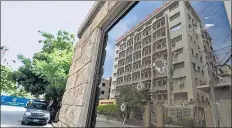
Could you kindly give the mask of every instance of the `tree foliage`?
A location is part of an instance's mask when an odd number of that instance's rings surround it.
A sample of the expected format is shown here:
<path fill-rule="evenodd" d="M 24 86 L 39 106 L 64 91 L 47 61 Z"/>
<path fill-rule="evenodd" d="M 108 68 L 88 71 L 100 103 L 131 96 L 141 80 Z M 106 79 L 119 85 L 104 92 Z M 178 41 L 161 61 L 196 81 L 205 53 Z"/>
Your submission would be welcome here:
<path fill-rule="evenodd" d="M 8 68 L 6 67 L 1 65 L 1 91 L 8 92 L 15 89 L 16 85 L 16 82 L 11 79 L 12 71 Z"/>
<path fill-rule="evenodd" d="M 101 114 L 108 116 L 115 116 L 119 115 L 120 111 L 121 110 L 118 110 L 117 106 L 113 104 L 108 104 L 110 105 L 100 105 L 97 107 L 97 111 L 100 115 Z"/>
<path fill-rule="evenodd" d="M 13 78 L 13 74 L 14 74 L 12 70 L 11 69 L 1 65 L 1 92 L 4 92 L 10 95 L 15 96 L 23 97 L 28 95 L 21 86 L 16 84 L 16 82 Z"/>
<path fill-rule="evenodd" d="M 64 92 L 68 75 L 69 69 L 71 64 L 73 52 L 74 52 L 74 48 L 73 44 L 75 40 L 74 35 L 67 33 L 69 32 L 59 30 L 56 36 L 50 33 L 39 31 L 39 32 L 44 39 L 38 42 L 43 44 L 42 51 L 35 53 L 32 59 L 27 58 L 22 55 L 18 55 L 18 59 L 22 61 L 23 64 L 14 75 L 17 82 L 24 86 L 25 90 L 36 96 L 41 94 L 45 94 L 46 99 L 54 100 L 57 102 L 61 101 L 62 96 Z"/>
<path fill-rule="evenodd" d="M 19 69 L 13 73 L 13 77 L 18 83 L 18 84 L 23 86 L 25 90 L 26 91 L 30 93 L 36 97 L 39 97 L 39 95 L 44 94 L 44 93 L 46 89 L 47 84 L 48 86 L 48 82 L 42 78 L 38 75 L 35 74 L 32 70 L 33 68 L 32 63 L 30 59 L 25 57 L 22 55 L 18 55 L 18 59 L 23 63 L 23 66 L 19 67 Z"/>
<path fill-rule="evenodd" d="M 123 103 L 126 104 L 127 108 L 132 109 L 130 108 L 138 107 L 142 107 L 144 103 L 141 101 L 147 101 L 149 97 L 149 91 L 146 89 L 144 89 L 140 91 L 135 88 L 131 86 L 123 86 L 120 90 L 120 94 L 118 98 L 115 100 L 117 100 L 117 104 L 120 105 Z"/>
<path fill-rule="evenodd" d="M 128 117 L 129 117 L 131 111 L 133 111 L 135 115 L 138 115 L 142 117 L 142 110 L 145 104 L 145 103 L 150 101 L 149 91 L 148 89 L 136 90 L 138 89 L 132 86 L 124 86 L 120 88 L 120 94 L 118 98 L 116 98 L 116 102 L 119 109 L 120 109 L 121 104 L 124 103 L 126 106 L 126 110 L 125 112 Z"/>

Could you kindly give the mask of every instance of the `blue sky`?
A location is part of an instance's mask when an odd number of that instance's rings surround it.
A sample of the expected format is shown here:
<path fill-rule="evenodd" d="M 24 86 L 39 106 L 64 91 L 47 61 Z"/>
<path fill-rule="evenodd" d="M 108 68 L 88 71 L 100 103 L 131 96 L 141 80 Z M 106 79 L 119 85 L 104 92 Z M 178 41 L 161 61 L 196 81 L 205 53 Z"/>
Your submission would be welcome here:
<path fill-rule="evenodd" d="M 230 30 L 229 23 L 227 19 L 223 2 L 219 1 L 209 2 L 202 2 L 192 1 L 191 4 L 200 17 L 200 18 L 204 24 L 214 24 L 214 26 L 208 29 L 208 31 L 211 36 L 213 41 L 212 41 L 214 49 L 217 49 L 218 47 L 222 47 L 226 46 L 231 45 L 231 37 L 227 35 L 230 34 Z M 114 51 L 116 41 L 117 39 L 131 28 L 136 25 L 140 22 L 149 14 L 153 12 L 156 8 L 160 7 L 163 3 L 164 2 L 158 1 L 145 1 L 141 2 L 126 15 L 109 33 L 109 37 L 106 49 L 107 53 L 105 62 L 104 67 L 104 73 L 103 77 L 107 78 L 108 77 L 112 76 L 113 67 L 114 55 L 115 49 Z M 220 56 L 222 59 L 225 55 L 225 53 L 220 52 Z M 224 42 L 227 36 L 228 37 L 226 41 Z"/>

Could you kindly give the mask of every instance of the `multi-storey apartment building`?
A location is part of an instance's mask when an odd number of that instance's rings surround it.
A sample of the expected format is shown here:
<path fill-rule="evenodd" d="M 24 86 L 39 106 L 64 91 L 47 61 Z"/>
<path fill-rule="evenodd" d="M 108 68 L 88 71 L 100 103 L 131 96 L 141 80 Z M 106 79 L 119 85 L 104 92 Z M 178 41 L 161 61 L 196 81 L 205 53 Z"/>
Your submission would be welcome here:
<path fill-rule="evenodd" d="M 172 1 L 166 3 L 164 6 L 158 9 L 141 23 L 128 32 L 117 41 L 116 45 L 114 67 L 110 98 L 114 98 L 120 94 L 120 88 L 123 86 L 136 86 L 139 84 L 145 88 L 149 88 L 154 94 L 156 101 L 162 100 L 166 104 L 169 99 L 173 105 L 174 104 L 180 104 L 191 101 L 194 101 L 198 103 L 202 103 L 208 100 L 207 94 L 196 87 L 211 82 L 211 74 L 215 74 L 214 67 L 215 69 L 215 58 L 213 54 L 213 50 L 210 36 L 204 28 L 198 16 L 188 1 Z M 160 72 L 160 69 L 156 68 L 156 61 L 161 61 L 163 62 L 164 72 Z M 172 85 L 169 86 L 168 78 L 172 80 Z M 168 70 L 169 65 L 171 65 L 171 70 Z M 170 99 L 168 97 L 168 92 L 170 92 Z"/>
<path fill-rule="evenodd" d="M 103 77 L 99 86 L 100 88 L 100 93 L 99 100 L 102 100 L 109 99 L 110 95 L 111 81 L 112 78 L 110 76 L 109 79 L 104 78 Z"/>

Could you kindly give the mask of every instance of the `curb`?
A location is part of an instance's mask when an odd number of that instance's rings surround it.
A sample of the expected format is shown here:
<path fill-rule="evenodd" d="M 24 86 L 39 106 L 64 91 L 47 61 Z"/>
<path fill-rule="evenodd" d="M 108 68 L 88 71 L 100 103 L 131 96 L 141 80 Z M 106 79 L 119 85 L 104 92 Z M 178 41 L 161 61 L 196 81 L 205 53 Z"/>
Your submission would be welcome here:
<path fill-rule="evenodd" d="M 57 127 L 57 123 L 53 123 L 52 121 L 51 125 L 54 127 Z"/>
<path fill-rule="evenodd" d="M 106 119 L 100 118 L 95 119 L 98 121 L 107 122 L 114 124 L 116 124 L 121 125 L 125 127 L 138 127 L 140 126 L 129 125 L 122 125 L 123 124 L 120 122 L 112 120 L 108 120 L 108 122 Z"/>

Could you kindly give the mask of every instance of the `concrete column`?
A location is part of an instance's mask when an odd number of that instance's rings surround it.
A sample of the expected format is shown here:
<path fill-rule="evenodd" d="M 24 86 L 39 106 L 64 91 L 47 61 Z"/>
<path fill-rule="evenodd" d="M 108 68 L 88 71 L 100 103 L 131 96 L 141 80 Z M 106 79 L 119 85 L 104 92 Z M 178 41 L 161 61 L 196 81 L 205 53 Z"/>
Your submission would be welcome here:
<path fill-rule="evenodd" d="M 224 1 L 224 4 L 227 15 L 229 22 L 231 28 L 231 1 Z"/>
<path fill-rule="evenodd" d="M 164 127 L 164 105 L 163 107 L 162 102 L 158 102 L 156 109 L 156 117 L 157 115 L 156 119 L 157 119 L 156 127 Z"/>
<path fill-rule="evenodd" d="M 164 102 L 163 93 L 162 95 L 161 93 L 161 100 L 163 104 Z"/>
<path fill-rule="evenodd" d="M 206 123 L 206 127 L 214 127 L 213 122 L 212 110 L 210 106 L 208 105 L 206 106 L 204 106 L 205 119 Z"/>
<path fill-rule="evenodd" d="M 150 122 L 151 116 L 150 107 L 150 103 L 147 103 L 145 107 L 144 116 L 144 127 L 151 127 L 150 123 L 151 124 L 151 122 Z"/>

